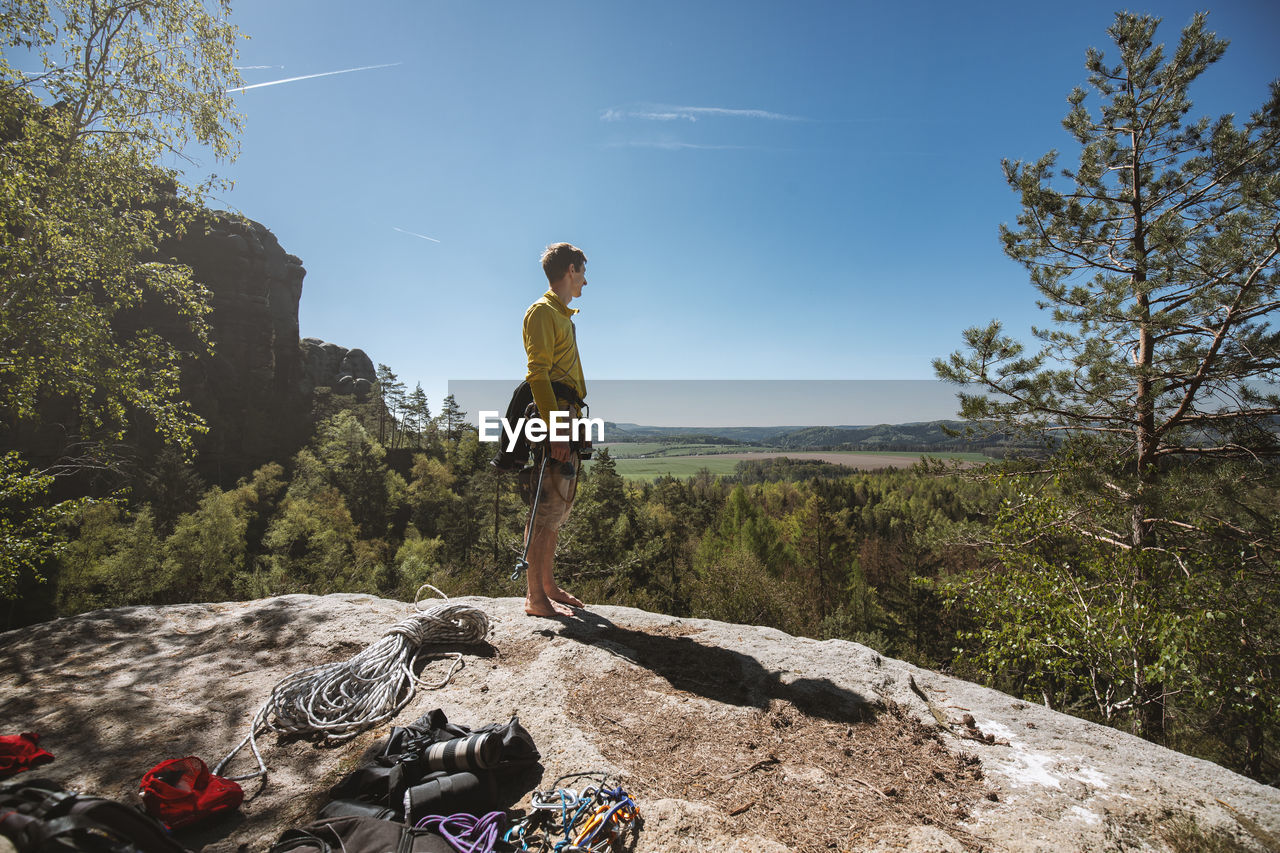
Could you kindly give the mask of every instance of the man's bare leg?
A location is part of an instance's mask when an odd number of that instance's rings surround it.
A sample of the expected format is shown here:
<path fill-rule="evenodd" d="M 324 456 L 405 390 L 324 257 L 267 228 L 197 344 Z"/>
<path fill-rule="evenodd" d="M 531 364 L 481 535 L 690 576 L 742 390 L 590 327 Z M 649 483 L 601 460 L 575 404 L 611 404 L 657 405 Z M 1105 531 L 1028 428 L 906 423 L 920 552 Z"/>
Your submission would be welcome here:
<path fill-rule="evenodd" d="M 573 611 L 567 604 L 554 598 L 548 593 L 548 589 L 560 591 L 553 578 L 552 565 L 558 535 L 557 531 L 547 528 L 535 528 L 529 533 L 530 537 L 528 553 L 527 588 L 525 607 L 526 614 L 545 617 L 564 616 L 573 616 Z"/>
<path fill-rule="evenodd" d="M 542 589 L 547 598 L 552 602 L 579 608 L 584 607 L 584 603 L 571 593 L 560 587 L 554 578 L 554 554 L 555 546 L 558 541 L 558 533 L 554 532 L 549 535 L 551 542 L 549 555 L 546 564 L 548 568 L 542 576 Z M 564 612 L 563 608 L 557 607 L 557 612 Z"/>

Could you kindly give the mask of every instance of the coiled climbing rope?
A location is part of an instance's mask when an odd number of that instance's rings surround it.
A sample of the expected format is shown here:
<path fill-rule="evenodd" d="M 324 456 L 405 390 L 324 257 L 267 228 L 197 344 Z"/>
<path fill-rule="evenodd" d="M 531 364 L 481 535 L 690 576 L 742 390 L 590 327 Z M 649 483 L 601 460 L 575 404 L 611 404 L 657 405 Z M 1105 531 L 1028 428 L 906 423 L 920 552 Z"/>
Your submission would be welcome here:
<path fill-rule="evenodd" d="M 435 684 L 423 685 L 413 671 L 423 647 L 429 644 L 472 644 L 482 642 L 490 629 L 486 614 L 475 607 L 451 602 L 435 587 L 423 584 L 415 598 L 416 614 L 394 625 L 383 637 L 347 661 L 320 665 L 299 671 L 278 682 L 267 701 L 256 712 L 248 735 L 213 769 L 216 776 L 247 744 L 258 763 L 258 772 L 229 778 L 238 781 L 267 776 L 267 767 L 255 740 L 260 733 L 274 731 L 283 734 L 322 735 L 338 742 L 389 720 L 411 701 L 419 685 L 431 690 L 445 686 L 462 663 L 462 652 L 445 653 L 454 660 L 444 678 Z M 419 598 L 425 589 L 432 589 L 444 601 L 424 609 Z"/>
<path fill-rule="evenodd" d="M 495 811 L 478 818 L 472 815 L 463 813 L 446 816 L 429 816 L 416 823 L 416 828 L 430 828 L 439 833 L 452 848 L 460 853 L 494 853 L 502 830 L 505 826 L 507 818 L 505 812 Z"/>

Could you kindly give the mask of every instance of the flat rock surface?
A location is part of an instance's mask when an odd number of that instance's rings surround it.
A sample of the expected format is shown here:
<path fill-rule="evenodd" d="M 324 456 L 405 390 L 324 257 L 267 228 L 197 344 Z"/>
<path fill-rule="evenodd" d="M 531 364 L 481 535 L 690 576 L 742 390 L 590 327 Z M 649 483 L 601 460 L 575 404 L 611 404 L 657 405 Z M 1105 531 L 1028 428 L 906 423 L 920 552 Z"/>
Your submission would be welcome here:
<path fill-rule="evenodd" d="M 419 691 L 393 721 L 402 725 L 439 706 L 451 721 L 477 727 L 519 716 L 542 752 L 541 767 L 508 784 L 508 804 L 517 809 L 563 774 L 601 770 L 616 775 L 638 801 L 646 821 L 635 851 L 978 851 L 1164 850 L 1175 829 L 1231 841 L 1245 850 L 1280 849 L 1280 791 L 1133 737 L 889 658 L 858 644 L 793 637 L 772 629 L 662 616 L 628 608 L 593 606 L 573 620 L 527 618 L 520 599 L 456 599 L 484 611 L 492 628 L 485 644 L 427 651 L 463 651 L 464 665 L 444 688 Z M 0 735 L 35 730 L 56 760 L 36 772 L 76 790 L 134 803 L 141 774 L 163 759 L 197 754 L 213 766 L 247 734 L 251 720 L 278 681 L 303 668 L 353 657 L 414 610 L 410 604 L 358 595 L 292 595 L 248 602 L 125 608 L 91 613 L 0 634 Z M 390 723 L 336 745 L 266 734 L 258 740 L 271 774 L 267 784 L 247 783 L 248 800 L 238 814 L 177 836 L 191 849 L 263 851 L 286 829 L 312 820 L 334 782 L 370 756 Z M 439 680 L 449 660 L 424 654 L 423 680 Z M 236 757 L 227 774 L 251 773 L 255 765 L 247 750 Z"/>

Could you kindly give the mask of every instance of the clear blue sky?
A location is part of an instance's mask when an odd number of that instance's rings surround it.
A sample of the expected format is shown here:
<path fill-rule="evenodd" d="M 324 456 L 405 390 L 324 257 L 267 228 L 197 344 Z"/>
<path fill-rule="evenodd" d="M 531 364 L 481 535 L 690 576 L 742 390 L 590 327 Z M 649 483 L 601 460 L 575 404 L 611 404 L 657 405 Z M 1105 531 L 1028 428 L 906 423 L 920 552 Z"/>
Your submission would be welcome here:
<path fill-rule="evenodd" d="M 958 348 L 962 329 L 998 317 L 1022 334 L 1038 315 L 1024 271 L 1001 253 L 996 227 L 1018 215 L 1017 199 L 1001 180 L 1001 157 L 1032 159 L 1053 148 L 1075 151 L 1060 123 L 1071 87 L 1084 84 L 1086 47 L 1107 47 L 1113 3 L 945 2 L 498 2 L 241 0 L 234 19 L 249 39 L 239 56 L 246 84 L 386 63 L 397 65 L 250 89 L 236 96 L 246 123 L 239 160 L 219 170 L 236 181 L 235 190 L 214 201 L 266 224 L 307 269 L 301 307 L 302 334 L 365 350 L 412 386 L 421 381 L 436 411 L 449 380 L 523 377 L 522 312 L 546 287 L 537 260 L 546 243 L 567 239 L 590 257 L 577 334 L 589 384 L 594 379 L 929 379 L 931 359 Z M 1209 26 L 1233 44 L 1193 91 L 1197 113 L 1252 112 L 1279 73 L 1280 5 L 1272 0 L 1232 0 L 1212 5 Z M 1151 0 L 1129 8 L 1162 16 L 1161 40 L 1171 45 L 1200 3 Z"/>

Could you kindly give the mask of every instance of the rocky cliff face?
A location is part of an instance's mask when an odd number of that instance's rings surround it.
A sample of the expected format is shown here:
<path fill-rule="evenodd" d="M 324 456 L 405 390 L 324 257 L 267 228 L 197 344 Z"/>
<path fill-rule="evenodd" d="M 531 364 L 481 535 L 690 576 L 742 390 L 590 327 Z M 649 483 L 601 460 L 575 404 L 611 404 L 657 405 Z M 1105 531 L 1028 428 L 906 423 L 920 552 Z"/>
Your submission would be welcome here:
<path fill-rule="evenodd" d="M 303 371 L 300 387 L 304 394 L 311 395 L 317 387 L 330 387 L 335 393 L 362 396 L 369 393 L 376 378 L 375 368 L 369 356 L 360 349 L 349 350 L 338 345 L 315 338 L 304 338 L 301 343 Z"/>
<path fill-rule="evenodd" d="M 192 267 L 195 278 L 206 285 L 212 294 L 213 355 L 193 360 L 183 369 L 184 396 L 209 425 L 209 431 L 198 443 L 200 455 L 196 466 L 209 482 L 227 486 L 268 460 L 285 461 L 310 437 L 312 395 L 316 387 L 329 386 L 337 393 L 367 393 L 375 379 L 373 363 L 364 352 L 309 338 L 300 341 L 298 311 L 305 273 L 301 260 L 283 249 L 274 235 L 262 224 L 223 213 L 211 213 L 206 219 L 206 230 L 194 229 L 190 235 L 166 248 L 176 259 Z"/>
<path fill-rule="evenodd" d="M 561 774 L 603 770 L 621 778 L 646 820 L 634 853 L 783 853 L 787 851 L 956 851 L 1269 850 L 1280 836 L 1280 792 L 1204 761 L 841 641 L 818 642 L 766 628 L 675 618 L 622 607 L 592 606 L 575 619 L 553 620 L 525 617 L 520 599 L 460 599 L 486 612 L 492 631 L 482 645 L 426 648 L 422 665 L 424 683 L 440 680 L 450 663 L 431 656 L 462 651 L 465 664 L 442 689 L 420 691 L 392 723 L 404 724 L 439 706 L 452 721 L 478 727 L 518 715 L 542 752 L 542 765 L 505 804 L 527 807 L 529 790 L 548 788 Z M 0 716 L 14 732 L 35 730 L 56 760 L 37 772 L 79 790 L 130 801 L 143 772 L 164 758 L 199 755 L 212 766 L 245 736 L 255 712 L 280 680 L 305 667 L 351 658 L 413 612 L 410 604 L 357 595 L 292 595 L 258 601 L 99 611 L 0 634 Z M 258 740 L 271 775 L 265 786 L 249 784 L 240 814 L 179 833 L 183 846 L 213 853 L 265 850 L 284 828 L 312 820 L 334 781 L 369 756 L 390 723 L 341 744 L 320 745 L 265 733 Z M 255 764 L 246 749 L 225 772 L 249 773 Z"/>
<path fill-rule="evenodd" d="M 209 288 L 212 298 L 213 355 L 188 362 L 183 375 L 184 396 L 208 423 L 210 431 L 199 441 L 201 473 L 210 481 L 225 484 L 271 458 L 286 458 L 305 440 L 310 396 L 302 390 L 303 360 L 299 344 L 298 311 L 305 271 L 299 258 L 286 253 L 272 233 L 261 224 L 219 213 L 207 217 L 207 233 L 194 232 L 169 248 L 175 258 L 193 268 L 194 277 Z"/>

